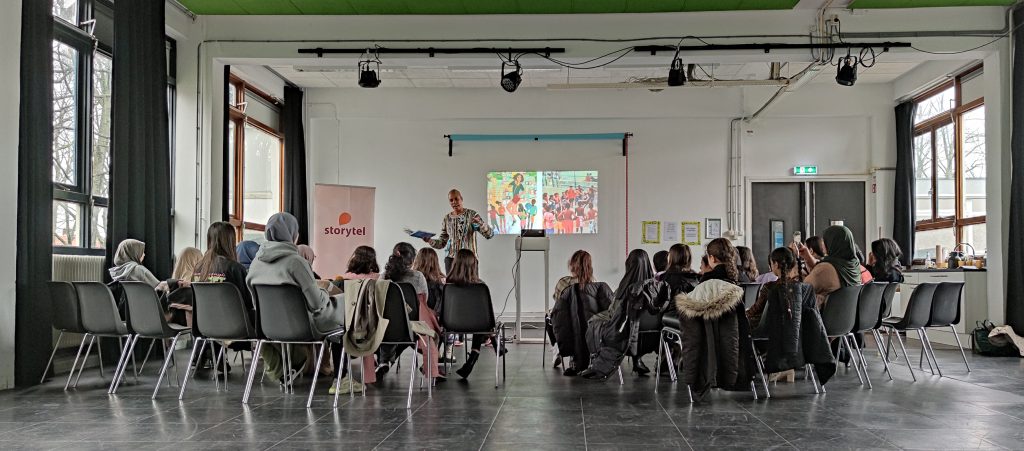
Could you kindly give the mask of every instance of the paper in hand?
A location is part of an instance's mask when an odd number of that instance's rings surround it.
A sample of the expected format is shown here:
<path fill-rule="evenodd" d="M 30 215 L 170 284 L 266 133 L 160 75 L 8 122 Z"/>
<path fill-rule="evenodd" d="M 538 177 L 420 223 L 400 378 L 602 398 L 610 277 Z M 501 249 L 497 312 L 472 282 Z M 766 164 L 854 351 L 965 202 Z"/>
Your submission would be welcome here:
<path fill-rule="evenodd" d="M 404 228 L 405 233 L 413 237 L 422 239 L 426 238 L 427 239 L 431 238 L 436 234 L 432 233 L 423 231 L 414 231 L 408 228 Z"/>

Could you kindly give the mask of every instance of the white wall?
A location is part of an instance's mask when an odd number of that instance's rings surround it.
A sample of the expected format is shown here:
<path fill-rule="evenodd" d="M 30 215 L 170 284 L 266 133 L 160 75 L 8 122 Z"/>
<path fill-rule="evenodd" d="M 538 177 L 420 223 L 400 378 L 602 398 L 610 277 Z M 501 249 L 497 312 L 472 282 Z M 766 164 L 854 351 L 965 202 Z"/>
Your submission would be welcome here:
<path fill-rule="evenodd" d="M 578 248 L 592 252 L 598 277 L 615 285 L 621 276 L 623 259 L 629 248 L 641 247 L 651 253 L 669 245 L 640 245 L 641 220 L 681 221 L 725 218 L 730 119 L 749 112 L 746 104 L 761 106 L 771 89 L 673 89 L 657 94 L 642 90 L 550 91 L 529 88 L 510 95 L 497 89 L 421 89 L 413 90 L 317 89 L 307 91 L 309 141 L 306 148 L 311 160 L 310 182 L 377 186 L 375 246 L 382 260 L 396 242 L 410 240 L 401 233 L 403 225 L 434 230 L 447 210 L 446 193 L 453 186 L 462 190 L 468 207 L 483 211 L 486 172 L 494 170 L 543 170 L 596 169 L 601 172 L 599 235 L 552 237 L 551 281 L 563 275 L 569 255 Z M 798 164 L 818 164 L 823 175 L 868 175 L 873 165 L 874 146 L 890 146 L 892 103 L 889 85 L 863 85 L 849 90 L 829 84 L 812 84 L 784 98 L 759 121 L 745 125 L 745 177 L 788 177 L 789 168 Z M 619 141 L 549 142 L 493 142 L 455 143 L 455 157 L 449 158 L 444 133 L 599 133 L 633 132 L 629 147 L 628 248 L 626 242 L 625 162 Z M 513 237 L 503 236 L 481 243 L 481 276 L 489 283 L 498 311 L 512 285 Z M 541 312 L 543 293 L 539 258 L 523 261 L 524 311 Z M 874 230 L 874 214 L 868 214 L 868 231 Z M 836 103 L 819 103 L 822 97 L 836 99 Z"/>
<path fill-rule="evenodd" d="M 0 16 L 0 28 L 5 30 L 6 39 L 0 40 L 0 60 L 5 62 L 0 71 L 0 116 L 8 119 L 0 122 L 0 160 L 10 162 L 0 168 L 0 203 L 7 212 L 15 212 L 17 208 L 18 182 L 18 166 L 20 77 L 21 0 L 11 0 L 6 8 L 6 13 Z M 15 323 L 15 294 L 17 231 L 17 214 L 7 214 L 0 222 L 0 266 L 0 389 L 14 387 Z"/>
<path fill-rule="evenodd" d="M 201 244 L 197 234 L 199 217 L 197 205 L 201 204 L 202 197 L 209 197 L 209 186 L 199 191 L 196 176 L 198 159 L 197 150 L 198 99 L 196 94 L 199 71 L 197 65 L 197 47 L 202 40 L 203 24 L 201 19 L 194 21 L 176 8 L 168 4 L 166 8 L 166 33 L 176 40 L 177 60 L 176 71 L 175 158 L 173 162 L 175 178 L 173 182 L 174 195 L 173 244 L 175 252 L 186 246 L 196 246 Z"/>

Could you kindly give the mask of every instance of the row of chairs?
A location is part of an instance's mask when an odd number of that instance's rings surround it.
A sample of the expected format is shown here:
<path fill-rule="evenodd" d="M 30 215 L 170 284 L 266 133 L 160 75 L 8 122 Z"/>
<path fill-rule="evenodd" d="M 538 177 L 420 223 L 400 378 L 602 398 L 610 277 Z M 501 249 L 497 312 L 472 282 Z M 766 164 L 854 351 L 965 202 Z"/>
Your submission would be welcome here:
<path fill-rule="evenodd" d="M 193 298 L 192 328 L 167 322 L 159 300 L 150 286 L 140 282 L 122 282 L 127 306 L 127 321 L 122 320 L 112 293 L 106 285 L 98 282 L 50 282 L 55 315 L 53 325 L 60 333 L 58 340 L 66 333 L 84 334 L 64 390 L 69 388 L 77 368 L 76 387 L 95 340 L 104 337 L 117 337 L 121 342 L 121 355 L 107 393 L 114 394 L 123 380 L 129 359 L 134 363 L 134 348 L 141 338 L 164 341 L 165 358 L 152 395 L 155 399 L 169 367 L 174 361 L 174 350 L 180 338 L 190 334 L 194 341 L 184 380 L 180 383 L 179 399 L 183 399 L 189 378 L 194 376 L 203 352 L 208 343 L 221 343 L 221 354 L 215 357 L 213 344 L 209 346 L 213 362 L 226 362 L 224 342 L 249 342 L 254 345 L 252 364 L 247 374 L 243 403 L 248 402 L 255 376 L 257 357 L 264 345 L 282 345 L 286 368 L 291 368 L 289 345 L 313 345 L 317 352 L 315 368 L 319 368 L 328 343 L 339 346 L 343 328 L 330 331 L 317 331 L 306 309 L 304 299 L 298 287 L 287 285 L 255 285 L 252 292 L 257 318 L 252 319 L 241 295 L 234 285 L 227 283 L 193 283 Z M 463 286 L 450 286 L 445 291 L 441 321 L 447 333 L 494 333 L 501 344 L 504 340 L 503 326 L 495 321 L 489 291 L 484 284 Z M 382 344 L 415 347 L 414 363 L 419 350 L 419 336 L 413 332 L 411 321 L 418 319 L 418 303 L 413 285 L 392 283 L 385 303 L 384 316 L 389 320 Z M 411 370 L 407 407 L 411 407 L 411 399 L 416 371 Z M 306 407 L 311 406 L 317 378 L 315 371 Z M 351 374 L 351 363 L 342 347 L 342 358 Z M 424 367 L 431 359 L 431 349 L 424 349 Z M 292 380 L 286 377 L 286 390 L 292 391 Z M 43 376 L 44 380 L 54 357 L 55 348 Z M 496 365 L 494 386 L 498 387 L 498 369 Z M 339 384 L 341 371 L 338 367 L 335 385 Z M 337 390 L 333 401 L 336 408 L 338 400 Z M 430 397 L 432 384 L 427 384 Z M 81 352 L 89 344 L 84 357 Z"/>

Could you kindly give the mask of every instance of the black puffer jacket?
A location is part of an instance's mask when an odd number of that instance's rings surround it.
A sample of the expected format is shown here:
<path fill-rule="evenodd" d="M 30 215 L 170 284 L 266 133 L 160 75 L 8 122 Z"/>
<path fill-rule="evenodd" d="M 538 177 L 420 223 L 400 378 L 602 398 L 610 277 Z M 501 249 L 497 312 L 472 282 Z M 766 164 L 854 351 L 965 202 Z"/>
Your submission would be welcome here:
<path fill-rule="evenodd" d="M 639 356 L 638 349 L 640 326 L 640 314 L 645 311 L 654 314 L 661 310 L 654 305 L 662 284 L 653 279 L 631 284 L 621 298 L 614 299 L 609 308 L 593 316 L 589 321 L 586 335 L 588 348 L 591 352 L 591 360 L 589 369 L 602 376 L 607 376 L 617 369 L 625 355 Z"/>
<path fill-rule="evenodd" d="M 676 307 L 679 313 L 680 329 L 682 333 L 680 378 L 701 396 L 714 386 L 728 390 L 749 390 L 755 370 L 749 327 L 743 308 L 743 289 L 727 280 L 712 279 L 701 283 L 692 292 L 678 295 L 675 299 Z"/>
<path fill-rule="evenodd" d="M 589 365 L 590 351 L 586 342 L 587 321 L 596 314 L 608 309 L 612 302 L 613 293 L 610 287 L 604 282 L 584 284 L 574 284 L 562 291 L 560 298 L 552 309 L 550 314 L 552 331 L 561 357 L 573 357 L 573 366 L 577 368 L 585 368 Z"/>
<path fill-rule="evenodd" d="M 767 356 L 765 363 L 765 372 L 774 373 L 799 368 L 809 363 L 814 365 L 814 369 L 821 384 L 825 384 L 835 373 L 836 366 L 820 315 L 817 309 L 813 287 L 805 283 L 791 283 L 787 285 L 780 282 L 770 282 L 761 289 L 766 291 L 766 306 L 759 325 L 753 330 L 754 338 L 767 338 L 765 345 Z"/>

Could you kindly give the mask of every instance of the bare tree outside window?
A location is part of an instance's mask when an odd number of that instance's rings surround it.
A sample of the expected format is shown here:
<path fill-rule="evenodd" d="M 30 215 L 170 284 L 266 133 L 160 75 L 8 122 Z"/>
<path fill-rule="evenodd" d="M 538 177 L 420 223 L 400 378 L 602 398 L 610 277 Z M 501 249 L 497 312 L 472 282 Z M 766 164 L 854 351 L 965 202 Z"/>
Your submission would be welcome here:
<path fill-rule="evenodd" d="M 53 182 L 71 185 L 77 185 L 77 154 L 76 150 L 77 134 L 77 72 L 78 52 L 69 46 L 55 41 L 53 45 L 54 68 L 53 75 L 53 97 L 54 104 L 53 124 L 54 130 L 53 153 Z"/>
<path fill-rule="evenodd" d="M 54 201 L 53 206 L 53 217 L 54 221 L 53 238 L 53 245 L 58 246 L 80 246 L 79 219 L 82 215 L 81 205 L 75 203 L 60 201 Z"/>
<path fill-rule="evenodd" d="M 109 178 L 112 106 L 111 86 L 112 62 L 110 57 L 98 53 L 94 55 L 93 66 L 92 138 L 92 195 L 105 198 L 109 196 Z"/>
<path fill-rule="evenodd" d="M 78 0 L 53 0 L 53 6 L 52 13 L 54 17 L 62 19 L 74 25 L 78 25 Z"/>

